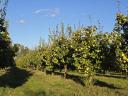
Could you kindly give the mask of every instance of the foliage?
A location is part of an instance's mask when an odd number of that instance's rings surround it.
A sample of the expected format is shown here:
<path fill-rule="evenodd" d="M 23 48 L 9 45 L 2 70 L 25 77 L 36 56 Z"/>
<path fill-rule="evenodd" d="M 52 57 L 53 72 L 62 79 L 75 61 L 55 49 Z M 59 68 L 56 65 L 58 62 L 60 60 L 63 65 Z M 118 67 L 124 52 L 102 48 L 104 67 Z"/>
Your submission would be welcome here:
<path fill-rule="evenodd" d="M 118 15 L 117 13 L 117 19 L 116 20 L 118 25 L 121 26 L 121 27 L 123 31 L 123 33 L 121 35 L 122 39 L 119 53 L 119 57 L 118 61 L 120 65 L 120 70 L 124 71 L 124 72 L 128 73 L 128 61 L 127 63 L 128 54 L 127 56 L 128 50 L 128 16 L 126 16 L 123 14 L 119 13 Z"/>
<path fill-rule="evenodd" d="M 7 31 L 8 25 L 7 27 L 7 23 L 4 19 L 0 18 L 0 68 L 3 68 L 11 66 L 15 66 L 14 58 L 15 54 L 15 50 L 16 51 L 13 46 L 10 39 L 9 34 Z"/>
<path fill-rule="evenodd" d="M 121 19 L 123 18 L 127 19 L 127 16 L 121 15 L 122 14 L 117 14 L 116 24 L 115 25 L 114 29 L 111 33 L 107 32 L 97 32 L 97 30 L 96 26 L 82 26 L 77 29 L 73 29 L 69 24 L 66 28 L 63 23 L 61 25 L 57 25 L 55 29 L 50 30 L 49 40 L 47 43 L 43 41 L 40 41 L 40 43 L 38 47 L 33 50 L 28 50 L 28 51 L 22 47 L 21 46 L 22 50 L 20 54 L 24 54 L 22 55 L 17 55 L 16 60 L 18 66 L 36 69 L 45 70 L 49 70 L 53 73 L 56 71 L 64 71 L 64 78 L 66 78 L 69 70 L 74 70 L 77 72 L 84 74 L 84 75 L 87 79 L 91 81 L 93 76 L 97 73 L 106 73 L 107 71 L 122 72 L 126 73 L 128 72 L 128 68 L 127 51 L 128 50 L 127 43 L 128 40 L 127 37 L 128 36 L 126 28 L 124 29 L 126 30 L 120 31 L 125 27 L 122 25 L 127 23 L 127 20 Z"/>

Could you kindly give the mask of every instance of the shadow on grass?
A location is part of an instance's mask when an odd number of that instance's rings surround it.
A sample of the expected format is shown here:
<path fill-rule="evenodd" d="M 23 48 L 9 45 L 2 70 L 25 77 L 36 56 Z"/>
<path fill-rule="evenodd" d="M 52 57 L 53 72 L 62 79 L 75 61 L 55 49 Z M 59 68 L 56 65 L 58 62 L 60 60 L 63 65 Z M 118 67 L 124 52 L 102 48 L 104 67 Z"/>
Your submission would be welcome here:
<path fill-rule="evenodd" d="M 84 79 L 85 81 L 85 77 L 79 76 L 80 75 L 76 75 L 72 74 L 74 75 L 70 74 L 67 74 L 67 79 L 70 79 L 83 86 L 85 86 Z M 109 84 L 106 82 L 98 80 L 93 80 L 93 85 L 95 86 L 106 87 L 112 89 L 122 89 L 118 87 L 117 87 L 112 84 Z M 64 77 L 64 73 L 58 72 L 54 72 L 55 75 L 58 75 Z M 47 74 L 51 74 L 51 71 L 47 71 Z"/>
<path fill-rule="evenodd" d="M 85 86 L 85 84 L 83 78 L 83 77 L 77 75 L 73 75 L 69 74 L 67 76 L 68 79 L 71 79 L 77 83 L 83 85 L 81 86 Z"/>
<path fill-rule="evenodd" d="M 95 80 L 94 84 L 95 86 L 106 87 L 112 89 L 122 89 L 120 88 L 119 88 L 113 85 L 114 84 L 109 84 L 105 82 L 99 80 Z"/>
<path fill-rule="evenodd" d="M 33 74 L 23 69 L 20 69 L 16 67 L 15 67 L 13 68 L 8 69 L 6 73 L 1 76 L 0 77 L 0 87 L 6 87 L 15 88 L 23 85 L 28 79 L 28 77 L 29 77 Z"/>
<path fill-rule="evenodd" d="M 35 92 L 36 91 L 29 90 L 25 90 L 27 91 L 24 91 L 25 96 L 46 96 L 46 93 L 45 92 L 40 90 Z"/>
<path fill-rule="evenodd" d="M 128 76 L 120 75 L 116 75 L 112 74 L 114 75 L 102 74 L 95 74 L 98 76 L 110 77 L 115 78 L 123 79 L 127 79 L 128 77 Z"/>
<path fill-rule="evenodd" d="M 67 74 L 67 77 L 65 78 L 70 79 L 83 86 L 85 86 L 85 84 L 83 80 L 83 77 L 77 75 Z M 60 75 L 58 76 L 64 77 L 64 73 L 58 72 L 54 72 L 55 75 Z M 52 74 L 51 71 L 47 71 L 46 73 L 48 74 Z"/>

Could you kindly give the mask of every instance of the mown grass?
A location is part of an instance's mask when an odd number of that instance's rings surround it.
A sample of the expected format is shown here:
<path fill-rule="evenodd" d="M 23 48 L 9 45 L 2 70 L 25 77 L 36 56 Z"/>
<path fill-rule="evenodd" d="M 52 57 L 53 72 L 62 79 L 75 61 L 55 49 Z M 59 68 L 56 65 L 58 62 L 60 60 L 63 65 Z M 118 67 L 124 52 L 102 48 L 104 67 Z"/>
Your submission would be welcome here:
<path fill-rule="evenodd" d="M 72 79 L 63 79 L 61 76 L 57 75 L 53 76 L 51 75 L 47 75 L 42 72 L 38 71 L 27 71 L 23 69 L 17 69 L 10 72 L 10 71 L 6 73 L 1 71 L 0 80 L 0 96 L 128 96 L 128 79 L 117 78 L 111 77 L 99 76 L 95 76 L 95 83 L 92 85 L 88 86 L 84 86 L 79 83 L 77 83 Z M 25 75 L 26 74 L 28 75 Z"/>

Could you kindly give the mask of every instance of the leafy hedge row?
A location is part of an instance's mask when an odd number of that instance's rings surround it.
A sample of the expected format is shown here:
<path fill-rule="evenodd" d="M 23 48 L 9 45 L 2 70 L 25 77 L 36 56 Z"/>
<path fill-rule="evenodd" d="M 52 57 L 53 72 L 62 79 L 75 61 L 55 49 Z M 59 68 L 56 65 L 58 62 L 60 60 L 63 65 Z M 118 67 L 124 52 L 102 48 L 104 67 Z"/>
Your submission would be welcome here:
<path fill-rule="evenodd" d="M 121 14 L 117 14 L 117 22 L 113 31 L 114 32 L 108 33 L 104 32 L 100 33 L 97 30 L 96 26 L 91 26 L 83 27 L 83 26 L 75 30 L 70 26 L 69 25 L 65 28 L 64 24 L 61 24 L 61 26 L 57 26 L 55 30 L 50 30 L 49 41 L 48 43 L 40 43 L 40 45 L 36 48 L 35 49 L 30 51 L 24 55 L 17 57 L 16 60 L 17 65 L 23 67 L 37 68 L 40 69 L 45 70 L 45 68 L 49 69 L 54 73 L 55 69 L 60 71 L 64 70 L 64 76 L 66 79 L 66 75 L 69 69 L 70 70 L 76 70 L 76 71 L 84 73 L 86 77 L 90 77 L 91 76 L 95 73 L 97 72 L 104 73 L 107 71 L 125 72 L 126 74 L 128 71 L 128 56 L 127 58 L 128 49 L 127 51 L 128 32 L 125 28 L 122 33 L 121 29 L 123 28 L 123 24 L 127 24 L 125 23 L 120 23 L 122 19 L 123 19 Z M 126 16 L 127 17 L 125 21 L 123 22 L 128 22 L 128 17 Z"/>

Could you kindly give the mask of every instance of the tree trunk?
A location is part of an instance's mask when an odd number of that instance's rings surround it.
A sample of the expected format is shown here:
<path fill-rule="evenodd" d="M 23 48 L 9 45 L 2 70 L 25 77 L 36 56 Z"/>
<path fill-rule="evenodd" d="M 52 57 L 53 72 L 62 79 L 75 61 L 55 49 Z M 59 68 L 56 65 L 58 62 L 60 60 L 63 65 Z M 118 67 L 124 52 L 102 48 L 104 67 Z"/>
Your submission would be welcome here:
<path fill-rule="evenodd" d="M 61 63 L 59 63 L 59 70 L 60 74 L 62 70 L 61 67 Z"/>
<path fill-rule="evenodd" d="M 47 72 L 47 71 L 44 67 L 44 71 L 43 71 L 46 76 Z"/>
<path fill-rule="evenodd" d="M 45 66 L 43 65 L 41 67 L 43 73 L 45 70 Z"/>
<path fill-rule="evenodd" d="M 67 76 L 67 64 L 65 64 L 64 67 L 64 77 L 66 80 Z"/>
<path fill-rule="evenodd" d="M 52 75 L 54 75 L 54 66 L 52 69 Z"/>

